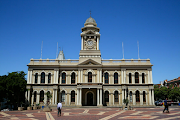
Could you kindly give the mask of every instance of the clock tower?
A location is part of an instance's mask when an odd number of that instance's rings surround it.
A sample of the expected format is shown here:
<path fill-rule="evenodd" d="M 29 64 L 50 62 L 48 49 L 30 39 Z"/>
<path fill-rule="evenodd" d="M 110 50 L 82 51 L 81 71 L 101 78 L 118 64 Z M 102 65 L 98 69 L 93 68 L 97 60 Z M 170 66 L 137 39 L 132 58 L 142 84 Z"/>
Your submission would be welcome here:
<path fill-rule="evenodd" d="M 95 20 L 90 16 L 86 21 L 83 28 L 80 29 L 82 30 L 81 37 L 81 50 L 79 55 L 79 59 L 81 63 L 82 62 L 88 59 L 91 59 L 96 61 L 97 62 L 101 63 L 101 54 L 99 48 L 100 32 L 99 34 L 100 28 L 98 28 Z"/>

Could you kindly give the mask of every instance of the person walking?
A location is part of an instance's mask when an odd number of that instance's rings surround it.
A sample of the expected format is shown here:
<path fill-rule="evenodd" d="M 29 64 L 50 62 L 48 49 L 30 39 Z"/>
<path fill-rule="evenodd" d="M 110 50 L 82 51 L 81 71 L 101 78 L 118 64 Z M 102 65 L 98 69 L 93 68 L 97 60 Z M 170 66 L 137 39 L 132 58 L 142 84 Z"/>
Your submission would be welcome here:
<path fill-rule="evenodd" d="M 168 112 L 169 113 L 167 101 L 167 97 L 166 100 L 164 102 L 164 107 L 165 105 L 163 112 L 163 114 L 166 109 Z"/>
<path fill-rule="evenodd" d="M 59 116 L 59 112 L 61 117 L 61 114 L 62 105 L 61 101 L 60 101 L 57 106 L 58 112 L 58 118 Z"/>

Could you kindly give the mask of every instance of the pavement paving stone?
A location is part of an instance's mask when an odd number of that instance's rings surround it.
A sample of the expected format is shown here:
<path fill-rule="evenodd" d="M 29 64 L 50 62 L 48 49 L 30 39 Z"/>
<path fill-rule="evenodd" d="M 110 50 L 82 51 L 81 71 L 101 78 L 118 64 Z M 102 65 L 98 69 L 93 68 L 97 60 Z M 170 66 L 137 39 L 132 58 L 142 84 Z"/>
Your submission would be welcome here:
<path fill-rule="evenodd" d="M 109 120 L 128 119 L 128 120 L 139 119 L 160 119 L 169 120 L 180 119 L 180 107 L 172 108 L 168 109 L 170 110 L 170 113 L 163 113 L 163 108 L 135 108 L 132 110 L 126 110 L 128 111 L 121 110 L 118 108 L 107 108 L 103 107 L 105 108 L 64 108 L 62 109 L 62 113 L 60 117 L 57 116 L 57 109 L 53 107 L 51 112 L 44 112 L 41 110 L 34 110 L 14 111 L 1 111 L 0 114 L 0 120 L 17 120 L 15 119 L 22 120 L 60 120 L 58 119 L 65 120 L 105 120 L 103 119 Z"/>

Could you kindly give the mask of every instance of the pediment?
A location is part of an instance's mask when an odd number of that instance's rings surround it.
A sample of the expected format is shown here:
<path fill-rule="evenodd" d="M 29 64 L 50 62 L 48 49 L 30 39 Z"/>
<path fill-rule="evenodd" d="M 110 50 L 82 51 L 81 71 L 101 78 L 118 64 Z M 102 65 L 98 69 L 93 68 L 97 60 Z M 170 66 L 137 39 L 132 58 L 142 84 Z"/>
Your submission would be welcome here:
<path fill-rule="evenodd" d="M 91 59 L 88 59 L 84 61 L 79 64 L 80 65 L 101 65 L 101 64 Z"/>
<path fill-rule="evenodd" d="M 90 30 L 85 33 L 86 34 L 95 34 L 95 32 L 91 30 Z"/>

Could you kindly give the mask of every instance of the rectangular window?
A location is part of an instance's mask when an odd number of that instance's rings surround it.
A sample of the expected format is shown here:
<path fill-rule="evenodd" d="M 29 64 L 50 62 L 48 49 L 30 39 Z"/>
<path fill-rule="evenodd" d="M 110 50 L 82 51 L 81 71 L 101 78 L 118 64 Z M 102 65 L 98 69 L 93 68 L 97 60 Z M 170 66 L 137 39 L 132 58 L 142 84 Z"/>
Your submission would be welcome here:
<path fill-rule="evenodd" d="M 132 83 L 132 77 L 130 72 L 129 75 L 129 83 Z"/>

